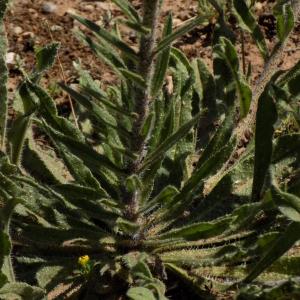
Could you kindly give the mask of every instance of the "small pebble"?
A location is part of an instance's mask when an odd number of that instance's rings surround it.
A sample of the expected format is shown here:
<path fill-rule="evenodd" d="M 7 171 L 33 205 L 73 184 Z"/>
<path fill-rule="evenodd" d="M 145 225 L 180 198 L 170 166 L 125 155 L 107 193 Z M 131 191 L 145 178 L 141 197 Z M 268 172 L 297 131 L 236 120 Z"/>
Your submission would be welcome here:
<path fill-rule="evenodd" d="M 23 31 L 22 27 L 18 26 L 17 26 L 13 28 L 13 31 L 15 35 L 19 35 L 23 33 Z"/>
<path fill-rule="evenodd" d="M 16 63 L 17 54 L 13 52 L 9 52 L 6 54 L 6 58 L 5 60 L 7 65 L 15 65 Z"/>
<path fill-rule="evenodd" d="M 31 8 L 29 8 L 28 11 L 30 15 L 31 18 L 37 18 L 38 17 L 38 13 L 35 9 Z"/>
<path fill-rule="evenodd" d="M 87 11 L 91 12 L 95 10 L 94 6 L 92 5 L 86 5 L 82 8 L 86 11 Z"/>
<path fill-rule="evenodd" d="M 44 2 L 42 5 L 41 9 L 43 13 L 52 14 L 50 13 L 55 13 L 57 9 L 57 7 L 54 3 L 50 2 Z"/>
<path fill-rule="evenodd" d="M 256 7 L 254 8 L 258 11 L 262 10 L 263 6 L 264 5 L 260 2 L 256 2 L 254 7 Z"/>
<path fill-rule="evenodd" d="M 36 35 L 32 32 L 31 32 L 27 31 L 29 32 L 24 32 L 22 35 L 23 38 L 28 39 L 33 39 L 35 36 Z"/>
<path fill-rule="evenodd" d="M 106 10 L 110 10 L 111 8 L 111 4 L 107 2 L 96 2 L 96 4 L 99 9 Z"/>
<path fill-rule="evenodd" d="M 63 27 L 58 25 L 54 25 L 50 27 L 51 31 L 56 32 L 62 31 L 63 29 Z"/>

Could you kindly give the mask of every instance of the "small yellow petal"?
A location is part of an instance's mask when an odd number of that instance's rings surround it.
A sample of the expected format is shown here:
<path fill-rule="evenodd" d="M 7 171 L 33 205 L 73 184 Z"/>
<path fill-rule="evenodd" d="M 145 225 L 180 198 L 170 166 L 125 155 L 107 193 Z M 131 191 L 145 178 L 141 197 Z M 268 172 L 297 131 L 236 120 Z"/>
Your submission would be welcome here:
<path fill-rule="evenodd" d="M 83 267 L 84 267 L 89 263 L 90 259 L 91 258 L 87 255 L 85 255 L 80 257 L 79 256 L 78 263 Z"/>

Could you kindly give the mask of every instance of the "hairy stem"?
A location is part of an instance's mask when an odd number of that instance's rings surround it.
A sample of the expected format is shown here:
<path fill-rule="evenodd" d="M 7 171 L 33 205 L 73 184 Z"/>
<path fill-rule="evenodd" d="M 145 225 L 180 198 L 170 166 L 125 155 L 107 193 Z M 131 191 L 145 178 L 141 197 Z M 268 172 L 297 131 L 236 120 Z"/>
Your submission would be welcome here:
<path fill-rule="evenodd" d="M 141 134 L 141 129 L 148 115 L 150 100 L 150 88 L 152 79 L 154 58 L 154 50 L 156 41 L 158 21 L 159 13 L 161 4 L 161 0 L 143 0 L 143 26 L 151 29 L 149 33 L 141 37 L 139 53 L 139 59 L 138 72 L 144 79 L 147 87 L 145 89 L 137 87 L 136 89 L 135 104 L 135 112 L 137 116 L 133 128 L 132 151 L 138 154 L 138 158 L 134 161 L 128 167 L 130 174 L 136 174 L 142 161 L 146 154 L 145 147 L 145 141 Z M 127 216 L 130 219 L 136 219 L 136 215 L 138 208 L 138 201 L 136 192 L 126 196 L 125 198 L 128 205 Z"/>
<path fill-rule="evenodd" d="M 139 153 L 140 158 L 136 160 L 133 167 L 138 167 L 137 165 L 143 154 L 144 141 L 141 136 L 140 131 L 143 124 L 148 115 L 149 106 L 150 100 L 150 87 L 152 79 L 153 63 L 153 55 L 156 39 L 160 1 L 158 0 L 144 0 L 143 3 L 144 10 L 143 21 L 143 26 L 147 28 L 152 28 L 149 34 L 142 36 L 140 44 L 139 59 L 138 73 L 142 76 L 146 83 L 147 87 L 146 89 L 138 88 L 136 92 L 135 107 L 135 111 L 138 116 L 135 122 L 134 127 L 134 143 L 133 147 L 135 151 Z M 132 169 L 135 171 L 135 168 Z"/>
<path fill-rule="evenodd" d="M 7 124 L 7 108 L 8 104 L 7 89 L 8 71 L 6 65 L 7 39 L 5 30 L 5 26 L 3 20 L 6 9 L 8 4 L 8 0 L 0 0 L 0 150 L 5 152 L 6 122 Z"/>

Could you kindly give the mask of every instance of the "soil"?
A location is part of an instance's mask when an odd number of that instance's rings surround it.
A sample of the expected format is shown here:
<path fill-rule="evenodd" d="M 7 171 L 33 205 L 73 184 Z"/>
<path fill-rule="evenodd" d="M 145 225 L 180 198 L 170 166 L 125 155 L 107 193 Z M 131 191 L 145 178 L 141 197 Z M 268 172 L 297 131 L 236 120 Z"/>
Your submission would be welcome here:
<path fill-rule="evenodd" d="M 82 15 L 95 21 L 106 27 L 112 27 L 113 18 L 121 15 L 119 9 L 109 1 L 55 0 L 50 1 L 57 7 L 53 13 L 43 13 L 43 4 L 48 1 L 36 0 L 13 0 L 6 19 L 9 42 L 9 52 L 14 52 L 22 58 L 25 70 L 29 71 L 34 68 L 34 48 L 56 41 L 62 43 L 59 53 L 62 69 L 58 61 L 44 78 L 43 82 L 53 93 L 58 104 L 63 104 L 67 99 L 63 93 L 55 88 L 55 83 L 63 79 L 62 68 L 67 82 L 71 84 L 77 82 L 77 76 L 73 65 L 73 61 L 81 61 L 83 67 L 91 71 L 92 76 L 106 85 L 115 81 L 116 79 L 112 71 L 105 65 L 84 45 L 75 37 L 74 30 L 82 29 L 81 25 L 69 16 L 68 12 Z M 183 50 L 189 58 L 202 57 L 211 67 L 211 48 L 210 44 L 213 24 L 197 28 L 177 42 L 176 46 Z M 197 0 L 165 0 L 163 10 L 162 21 L 170 9 L 173 13 L 175 26 L 179 26 L 183 22 L 197 14 Z M 257 9 L 259 14 L 259 22 L 271 47 L 276 40 L 275 31 L 275 20 L 270 11 L 274 1 L 262 1 Z M 289 68 L 300 59 L 300 28 L 299 23 L 287 48 L 282 67 Z M 245 37 L 245 47 L 246 63 L 252 62 L 254 80 L 262 69 L 263 62 L 257 50 L 249 36 Z M 20 73 L 16 67 L 12 65 L 10 72 L 9 90 L 12 95 L 21 78 Z M 132 31 L 121 27 L 123 37 L 135 47 L 136 38 Z M 138 0 L 134 0 L 133 3 L 137 9 L 140 5 Z M 234 29 L 239 37 L 238 29 Z"/>

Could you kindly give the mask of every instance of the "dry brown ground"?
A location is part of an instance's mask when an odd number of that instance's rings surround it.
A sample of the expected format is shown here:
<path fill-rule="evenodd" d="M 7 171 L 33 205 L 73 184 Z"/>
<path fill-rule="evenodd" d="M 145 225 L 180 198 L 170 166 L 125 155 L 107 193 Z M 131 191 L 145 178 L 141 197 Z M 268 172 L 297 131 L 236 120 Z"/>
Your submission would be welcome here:
<path fill-rule="evenodd" d="M 109 1 L 57 0 L 50 1 L 58 6 L 55 13 L 48 14 L 42 13 L 42 4 L 46 1 L 38 0 L 14 0 L 8 13 L 7 24 L 9 43 L 9 51 L 19 54 L 24 60 L 25 68 L 30 71 L 34 65 L 34 47 L 44 45 L 51 42 L 51 34 L 54 40 L 61 42 L 60 57 L 68 83 L 76 82 L 76 74 L 72 65 L 73 61 L 80 60 L 84 67 L 90 70 L 94 78 L 101 80 L 105 85 L 115 80 L 113 73 L 92 54 L 90 50 L 77 40 L 72 31 L 81 26 L 70 18 L 66 11 L 71 11 L 103 23 L 110 19 L 110 15 L 114 17 L 120 15 L 120 11 Z M 177 46 L 181 48 L 190 58 L 201 57 L 210 64 L 211 52 L 210 41 L 212 29 L 211 25 L 204 28 L 197 28 L 177 42 Z M 165 0 L 162 18 L 172 9 L 174 17 L 174 24 L 178 25 L 197 13 L 197 0 Z M 265 33 L 270 48 L 275 40 L 274 18 L 271 13 L 271 8 L 274 1 L 261 0 L 262 6 L 259 11 L 259 21 Z M 300 28 L 299 23 L 284 56 L 283 68 L 290 68 L 300 57 Z M 256 48 L 248 37 L 246 37 L 246 60 L 252 63 L 255 76 L 261 71 L 262 63 Z M 58 63 L 46 76 L 45 80 L 49 87 L 61 79 L 61 72 Z M 10 92 L 13 92 L 20 79 L 20 74 L 17 69 L 11 68 L 10 77 Z M 130 31 L 126 30 L 124 34 L 134 45 L 135 37 Z M 57 102 L 64 102 L 65 98 L 60 92 L 56 97 Z M 134 0 L 133 2 L 138 8 L 140 0 Z"/>

